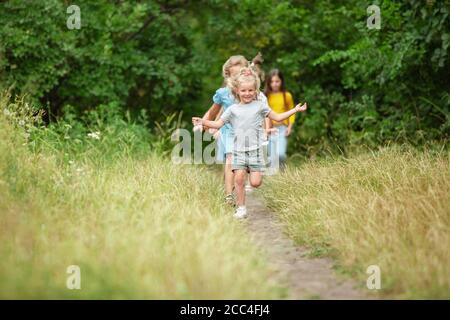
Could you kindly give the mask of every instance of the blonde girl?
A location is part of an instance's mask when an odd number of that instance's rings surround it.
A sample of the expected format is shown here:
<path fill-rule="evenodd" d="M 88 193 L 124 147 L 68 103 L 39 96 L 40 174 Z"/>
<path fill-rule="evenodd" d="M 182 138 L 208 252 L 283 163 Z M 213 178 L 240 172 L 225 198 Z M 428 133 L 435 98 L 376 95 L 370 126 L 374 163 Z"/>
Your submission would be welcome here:
<path fill-rule="evenodd" d="M 289 111 L 282 113 L 277 113 L 271 110 L 267 104 L 267 102 L 260 99 L 259 90 L 260 81 L 258 76 L 251 68 L 242 68 L 236 76 L 232 78 L 230 84 L 232 89 L 232 93 L 239 102 L 228 107 L 217 121 L 206 120 L 193 116 L 192 121 L 194 125 L 204 125 L 211 128 L 221 129 L 225 124 L 230 124 L 232 128 L 233 139 L 231 168 L 235 175 L 235 185 L 237 197 L 237 208 L 234 216 L 237 218 L 242 218 L 246 216 L 245 197 L 245 189 L 244 187 L 248 172 L 251 186 L 256 188 L 260 186 L 262 182 L 262 172 L 265 166 L 262 146 L 264 134 L 263 125 L 265 117 L 277 121 L 282 121 L 286 119 L 297 112 L 302 112 L 306 110 L 307 105 L 298 105 Z"/>
<path fill-rule="evenodd" d="M 224 78 L 224 86 L 218 89 L 213 96 L 213 104 L 203 117 L 204 120 L 214 120 L 219 116 L 220 112 L 225 111 L 233 104 L 237 102 L 230 89 L 229 84 L 231 78 L 239 73 L 241 69 L 250 65 L 249 61 L 243 55 L 233 55 L 224 64 L 222 68 L 222 74 Z M 216 129 L 207 127 L 209 126 L 203 126 L 202 129 L 206 129 L 217 138 L 217 150 L 216 160 L 220 163 L 225 163 L 224 167 L 225 201 L 230 204 L 234 204 L 235 198 L 233 194 L 234 184 L 234 175 L 231 166 L 231 161 L 233 141 L 233 137 L 230 124 L 225 124 L 218 133 Z M 262 73 L 261 65 L 263 60 L 261 54 L 258 54 L 251 62 L 255 69 Z M 262 99 L 266 100 L 265 95 Z"/>

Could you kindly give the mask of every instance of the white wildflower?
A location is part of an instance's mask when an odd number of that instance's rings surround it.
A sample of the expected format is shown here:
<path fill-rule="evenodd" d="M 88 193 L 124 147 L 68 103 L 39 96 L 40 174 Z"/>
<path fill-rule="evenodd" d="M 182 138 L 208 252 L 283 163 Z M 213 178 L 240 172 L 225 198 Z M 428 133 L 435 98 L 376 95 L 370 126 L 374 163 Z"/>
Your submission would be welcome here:
<path fill-rule="evenodd" d="M 83 168 L 81 167 L 77 167 L 79 168 L 75 168 L 77 169 L 75 170 L 78 175 L 84 175 L 86 174 L 86 170 Z"/>
<path fill-rule="evenodd" d="M 24 126 L 25 125 L 25 121 L 23 120 L 19 120 L 18 125 L 20 126 Z"/>
<path fill-rule="evenodd" d="M 75 169 L 75 172 L 76 176 L 81 177 L 85 176 L 86 174 L 86 172 L 84 168 L 79 167 Z"/>
<path fill-rule="evenodd" d="M 98 140 L 100 139 L 100 132 L 97 131 L 95 132 L 88 133 L 87 137 L 88 136 L 90 138 Z"/>
<path fill-rule="evenodd" d="M 4 113 L 5 116 L 10 116 L 11 114 L 11 113 L 8 109 L 4 109 L 3 113 Z"/>

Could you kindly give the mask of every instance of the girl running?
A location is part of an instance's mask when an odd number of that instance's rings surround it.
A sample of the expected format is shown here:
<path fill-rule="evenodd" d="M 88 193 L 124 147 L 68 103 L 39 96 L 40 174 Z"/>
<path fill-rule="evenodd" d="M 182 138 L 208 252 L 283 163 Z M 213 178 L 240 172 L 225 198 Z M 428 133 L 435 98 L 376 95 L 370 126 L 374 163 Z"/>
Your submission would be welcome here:
<path fill-rule="evenodd" d="M 204 120 L 215 120 L 219 115 L 221 111 L 225 111 L 233 104 L 237 102 L 230 89 L 229 86 L 230 79 L 238 73 L 240 69 L 249 66 L 249 62 L 243 55 L 236 55 L 230 57 L 225 63 L 222 68 L 222 74 L 224 78 L 224 86 L 216 91 L 213 97 L 213 104 L 203 117 Z M 225 197 L 225 201 L 230 204 L 235 204 L 235 198 L 233 194 L 234 184 L 234 175 L 231 166 L 231 158 L 232 154 L 233 138 L 230 124 L 225 124 L 218 133 L 216 128 L 208 128 L 208 126 L 203 126 L 199 127 L 201 130 L 208 129 L 209 133 L 214 134 L 214 136 L 217 140 L 217 150 L 216 160 L 220 163 L 225 163 L 224 169 Z M 255 69 L 260 72 L 261 76 L 263 75 L 261 65 L 263 61 L 261 54 L 258 54 L 251 62 Z M 266 97 L 261 92 L 261 98 L 263 101 L 267 101 Z"/>
<path fill-rule="evenodd" d="M 285 120 L 297 112 L 304 112 L 307 108 L 306 103 L 302 105 L 299 104 L 292 109 L 283 113 L 277 113 L 271 110 L 265 101 L 261 100 L 259 95 L 260 79 L 252 69 L 248 68 L 242 68 L 237 76 L 233 77 L 230 83 L 232 89 L 232 93 L 238 102 L 228 107 L 217 121 L 206 120 L 193 116 L 192 121 L 195 126 L 202 125 L 212 128 L 220 129 L 226 124 L 231 124 L 233 138 L 231 170 L 235 173 L 235 185 L 237 197 L 237 203 L 238 207 L 234 215 L 237 218 L 242 218 L 246 216 L 245 197 L 245 190 L 244 186 L 248 172 L 250 175 L 250 184 L 255 188 L 260 186 L 262 182 L 262 172 L 265 167 L 262 146 L 264 133 L 263 124 L 265 117 L 278 122 Z"/>

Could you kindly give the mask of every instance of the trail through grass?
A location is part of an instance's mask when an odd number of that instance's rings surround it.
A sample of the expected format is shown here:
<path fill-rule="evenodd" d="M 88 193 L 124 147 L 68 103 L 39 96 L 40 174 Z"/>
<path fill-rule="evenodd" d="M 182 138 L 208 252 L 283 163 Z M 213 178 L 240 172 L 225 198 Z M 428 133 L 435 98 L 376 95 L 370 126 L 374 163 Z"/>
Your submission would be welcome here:
<path fill-rule="evenodd" d="M 299 243 L 309 245 L 319 254 L 330 254 L 337 258 L 342 271 L 348 272 L 360 279 L 367 279 L 366 268 L 371 265 L 378 265 L 381 270 L 382 288 L 380 293 L 389 296 L 415 298 L 450 298 L 450 171 L 449 155 L 445 150 L 437 153 L 415 151 L 410 148 L 389 147 L 375 152 L 344 158 L 321 161 L 309 161 L 298 167 L 291 167 L 283 174 L 266 180 L 266 184 L 263 193 L 269 204 L 279 215 L 289 235 Z"/>
<path fill-rule="evenodd" d="M 174 165 L 168 159 L 152 154 L 136 158 L 126 152 L 120 152 L 114 142 L 108 145 L 115 150 L 113 156 L 95 151 L 95 139 L 84 154 L 57 147 L 34 151 L 23 135 L 23 128 L 8 121 L 2 112 L 0 123 L 0 298 L 84 298 L 119 299 L 123 298 L 152 299 L 235 299 L 282 298 L 282 290 L 272 284 L 264 257 L 250 241 L 241 225 L 232 218 L 230 210 L 222 204 L 222 183 L 216 174 L 198 166 Z M 66 286 L 69 265 L 78 265 L 81 271 L 81 290 L 69 290 Z M 108 153 L 107 142 L 102 142 L 102 150 Z"/>

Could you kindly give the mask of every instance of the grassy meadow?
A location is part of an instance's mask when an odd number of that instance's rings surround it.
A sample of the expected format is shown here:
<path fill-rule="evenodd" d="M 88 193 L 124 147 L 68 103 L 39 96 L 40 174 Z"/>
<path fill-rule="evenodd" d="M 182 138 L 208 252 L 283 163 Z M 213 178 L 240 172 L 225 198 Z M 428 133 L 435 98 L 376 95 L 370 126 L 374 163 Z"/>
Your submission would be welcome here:
<path fill-rule="evenodd" d="M 310 247 L 312 256 L 322 256 L 326 278 L 312 266 L 311 290 L 305 290 L 308 299 L 327 297 L 310 291 L 326 288 L 334 296 L 344 296 L 345 285 L 333 291 L 328 257 L 333 257 L 342 280 L 353 278 L 366 294 L 367 267 L 377 264 L 381 271 L 381 289 L 374 298 L 450 299 L 450 162 L 448 144 L 450 136 L 450 0 L 314 1 L 278 0 L 210 1 L 0 0 L 0 229 L 0 299 L 24 299 L 276 299 L 303 296 L 297 275 L 305 269 L 299 260 L 304 248 L 287 248 L 273 239 L 277 234 L 255 218 L 256 230 L 233 218 L 233 208 L 224 204 L 223 166 L 178 164 L 171 161 L 176 128 L 192 131 L 192 118 L 223 111 L 233 102 L 224 87 L 234 83 L 239 67 L 250 66 L 261 76 L 260 86 L 273 110 L 286 111 L 300 102 L 308 105 L 306 112 L 297 113 L 289 137 L 288 168 L 280 175 L 264 177 L 263 186 L 257 192 L 285 225 L 285 231 L 296 243 Z M 212 152 L 212 134 L 198 144 L 200 133 L 189 137 L 194 156 Z M 68 266 L 79 266 L 81 274 L 81 291 L 67 288 L 67 281 L 73 278 Z M 267 253 L 252 240 L 252 233 L 275 236 L 265 238 L 277 254 Z M 286 282 L 275 278 L 287 270 L 292 277 Z M 181 133 L 179 147 L 189 139 Z M 283 264 L 278 253 L 289 261 Z"/>
<path fill-rule="evenodd" d="M 25 101 L 8 102 L 8 96 L 1 99 L 0 126 L 0 298 L 39 298 L 164 299 L 220 299 L 281 298 L 284 290 L 274 286 L 263 256 L 249 240 L 241 224 L 231 218 L 232 211 L 222 204 L 222 183 L 216 172 L 194 165 L 173 165 L 168 159 L 152 153 L 145 136 L 139 136 L 138 125 L 121 121 L 114 123 L 113 116 L 102 117 L 96 116 L 82 124 L 95 133 L 88 136 L 70 117 L 58 123 L 44 127 L 34 123 Z M 81 273 L 81 290 L 66 289 L 67 269 L 69 265 L 79 265 Z M 120 127 L 121 134 L 114 131 Z"/>
<path fill-rule="evenodd" d="M 287 233 L 298 243 L 310 246 L 314 255 L 334 255 L 341 271 L 348 273 L 362 280 L 367 279 L 366 268 L 371 265 L 379 265 L 381 272 L 381 295 L 386 297 L 405 298 L 450 298 L 450 165 L 448 151 L 440 150 L 417 151 L 407 147 L 390 147 L 346 157 L 308 161 L 299 166 L 290 166 L 283 174 L 267 179 L 262 191 L 269 204 L 277 213 L 286 226 Z"/>
<path fill-rule="evenodd" d="M 250 239 L 243 226 L 232 218 L 232 209 L 223 204 L 222 179 L 215 168 L 197 165 L 175 165 L 169 160 L 170 134 L 180 123 L 173 115 L 159 125 L 157 133 L 147 130 L 145 114 L 133 121 L 111 105 L 98 107 L 75 117 L 69 108 L 58 121 L 43 125 L 40 115 L 22 98 L 11 99 L 10 94 L 2 94 L 0 101 L 0 298 L 52 298 L 75 299 L 81 298 L 124 299 L 274 299 L 287 297 L 287 289 L 278 286 L 265 257 Z M 450 298 L 450 212 L 449 155 L 446 148 L 417 151 L 409 147 L 392 146 L 347 156 L 322 158 L 291 165 L 280 175 L 265 178 L 261 192 L 270 206 L 286 225 L 286 231 L 297 243 L 311 247 L 313 255 L 334 256 L 339 270 L 365 283 L 367 266 L 378 265 L 381 270 L 381 297 L 408 298 Z M 66 286 L 67 268 L 72 265 L 80 266 L 82 290 L 69 290 Z"/>

